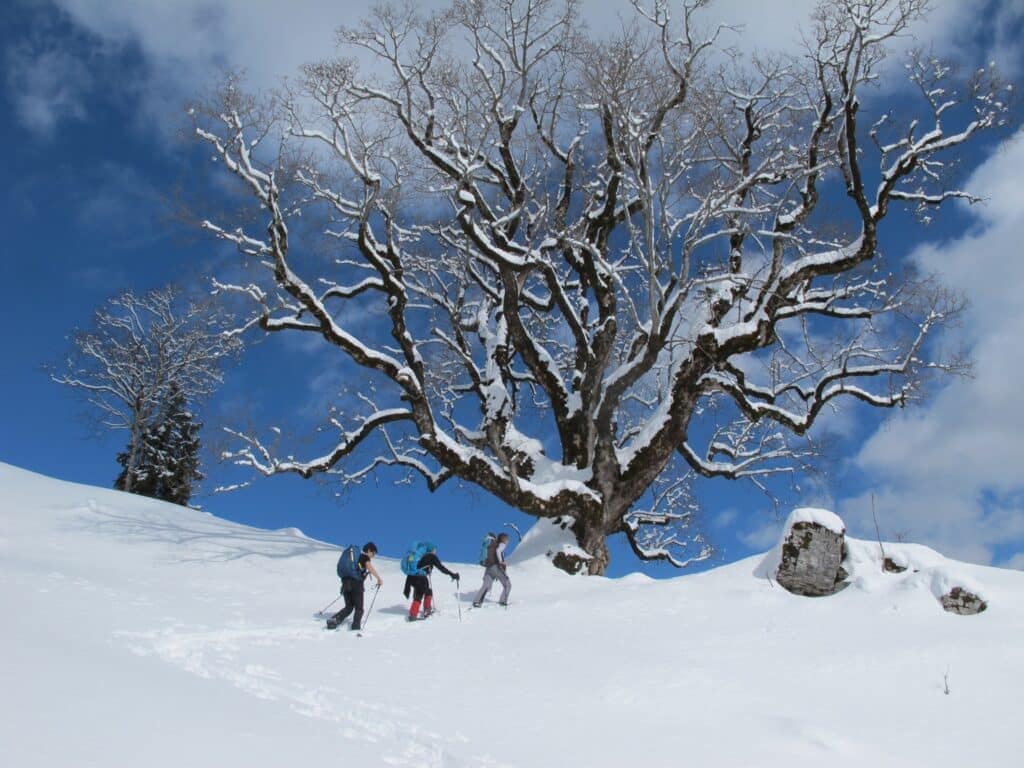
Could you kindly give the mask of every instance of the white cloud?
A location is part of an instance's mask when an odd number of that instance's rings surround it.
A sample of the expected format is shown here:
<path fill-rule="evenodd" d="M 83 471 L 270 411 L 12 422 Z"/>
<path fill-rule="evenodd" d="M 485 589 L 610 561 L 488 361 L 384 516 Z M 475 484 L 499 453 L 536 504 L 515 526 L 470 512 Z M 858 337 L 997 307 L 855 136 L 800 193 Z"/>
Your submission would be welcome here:
<path fill-rule="evenodd" d="M 756 552 L 766 551 L 775 545 L 781 536 L 783 521 L 779 519 L 775 519 L 757 525 L 753 528 L 738 534 L 737 538 L 745 545 Z"/>
<path fill-rule="evenodd" d="M 37 51 L 27 46 L 19 46 L 8 51 L 5 57 L 8 92 L 18 118 L 24 127 L 45 137 L 50 137 L 59 121 L 67 119 L 84 119 L 87 115 L 85 104 L 85 94 L 92 85 L 93 80 L 84 62 L 65 52 L 57 49 Z"/>
<path fill-rule="evenodd" d="M 1024 280 L 1024 259 L 1019 258 L 1024 237 L 1024 189 L 1019 184 L 1019 171 L 1024 165 L 1024 134 L 1018 134 L 976 170 L 966 187 L 991 199 L 985 206 L 975 209 L 981 227 L 951 242 L 921 246 L 912 257 L 924 269 L 937 271 L 947 284 L 963 292 L 971 302 L 963 330 L 975 363 L 973 377 L 954 381 L 925 406 L 894 415 L 868 440 L 855 460 L 859 467 L 878 480 L 887 515 L 893 525 L 909 529 L 913 539 L 966 559 L 990 563 L 999 544 L 1024 540 L 1024 510 L 1020 503 L 1024 489 L 1022 436 L 1024 432 L 1024 410 L 1020 406 L 1019 383 L 1024 375 L 1024 357 L 1020 353 L 1024 332 L 1024 304 L 1020 301 Z M 849 500 L 843 507 L 853 511 L 857 504 Z"/>
<path fill-rule="evenodd" d="M 142 96 L 141 122 L 170 139 L 167 116 L 181 104 L 216 83 L 221 70 L 244 70 L 253 88 L 275 87 L 283 77 L 295 75 L 300 64 L 335 54 L 335 29 L 342 24 L 357 25 L 375 3 L 371 0 L 350 0 L 340 6 L 335 0 L 296 0 L 285 7 L 277 0 L 225 0 L 214 5 L 205 0 L 138 0 L 128 3 L 111 3 L 106 0 L 53 0 L 74 22 L 107 44 L 138 47 L 146 62 L 146 82 L 136 84 Z M 737 33 L 725 33 L 723 43 L 744 49 L 795 50 L 799 44 L 799 27 L 805 25 L 818 0 L 791 0 L 787 3 L 752 3 L 747 0 L 718 0 L 701 16 L 706 27 L 724 23 L 743 29 Z M 1024 10 L 1015 2 L 998 2 L 994 13 L 980 13 L 981 1 L 942 0 L 916 29 L 924 45 L 934 42 L 937 48 L 965 47 L 988 29 L 992 51 L 1011 52 L 1013 44 L 1000 29 L 1009 29 L 1024 16 Z M 74 93 L 81 83 L 72 78 L 42 91 L 51 98 L 26 103 L 25 110 L 39 122 L 64 110 L 80 108 L 81 101 Z M 583 0 L 582 15 L 597 35 L 619 28 L 619 17 L 632 18 L 632 10 L 625 0 Z M 442 0 L 420 0 L 420 8 L 439 8 L 448 4 Z"/>

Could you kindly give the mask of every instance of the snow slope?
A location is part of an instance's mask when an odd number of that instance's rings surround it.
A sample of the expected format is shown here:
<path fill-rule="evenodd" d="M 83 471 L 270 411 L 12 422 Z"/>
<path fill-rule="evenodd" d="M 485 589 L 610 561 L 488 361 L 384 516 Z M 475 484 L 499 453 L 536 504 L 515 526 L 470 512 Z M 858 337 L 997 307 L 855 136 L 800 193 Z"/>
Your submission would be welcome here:
<path fill-rule="evenodd" d="M 0 463 L 0 601 L 5 619 L 0 642 L 0 752 L 5 766 L 266 766 L 346 763 L 367 766 L 788 766 L 996 766 L 1019 765 L 1022 742 L 1017 705 L 1024 676 L 1024 573 L 952 563 L 922 546 L 886 544 L 919 572 L 883 574 L 868 542 L 851 542 L 852 586 L 832 598 L 798 598 L 759 575 L 760 557 L 699 574 L 658 582 L 638 574 L 616 580 L 566 577 L 544 562 L 536 535 L 510 568 L 513 606 L 466 611 L 482 569 L 462 564 L 462 621 L 451 581 L 435 577 L 440 615 L 407 625 L 397 561 L 377 558 L 385 581 L 362 639 L 345 630 L 327 633 L 312 615 L 337 595 L 336 548 L 290 530 L 265 531 L 122 493 L 56 481 Z M 990 609 L 976 617 L 944 613 L 932 592 L 935 573 L 980 585 Z M 382 535 L 377 543 L 395 553 L 405 542 Z"/>

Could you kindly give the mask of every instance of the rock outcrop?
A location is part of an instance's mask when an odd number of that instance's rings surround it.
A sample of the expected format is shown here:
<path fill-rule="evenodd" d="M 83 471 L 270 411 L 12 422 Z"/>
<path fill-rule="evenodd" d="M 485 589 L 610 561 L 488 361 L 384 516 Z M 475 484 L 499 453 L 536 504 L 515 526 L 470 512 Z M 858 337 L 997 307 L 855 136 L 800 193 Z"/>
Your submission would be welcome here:
<path fill-rule="evenodd" d="M 960 615 L 973 615 L 983 612 L 987 607 L 987 602 L 977 595 L 961 587 L 957 586 L 939 598 L 941 605 L 946 611 Z"/>
<path fill-rule="evenodd" d="M 776 581 L 787 590 L 795 594 L 806 596 L 827 596 L 837 593 L 846 587 L 848 574 L 841 564 L 845 556 L 844 533 L 840 522 L 838 531 L 830 519 L 825 523 L 815 519 L 798 520 L 790 525 L 781 548 L 781 560 L 775 575 Z"/>

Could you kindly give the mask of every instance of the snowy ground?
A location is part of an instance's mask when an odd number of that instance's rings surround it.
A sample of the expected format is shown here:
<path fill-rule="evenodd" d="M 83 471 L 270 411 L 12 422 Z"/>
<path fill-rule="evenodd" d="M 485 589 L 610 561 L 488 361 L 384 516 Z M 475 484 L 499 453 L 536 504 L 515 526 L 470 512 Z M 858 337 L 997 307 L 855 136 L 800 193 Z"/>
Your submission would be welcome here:
<path fill-rule="evenodd" d="M 853 585 L 833 598 L 795 598 L 761 575 L 759 557 L 704 573 L 658 582 L 636 574 L 619 580 L 572 578 L 556 572 L 540 558 L 522 558 L 510 568 L 513 606 L 466 611 L 482 569 L 463 564 L 461 622 L 452 583 L 436 577 L 440 615 L 407 625 L 397 561 L 380 558 L 376 563 L 385 580 L 364 636 L 326 631 L 312 615 L 336 596 L 336 549 L 292 531 L 265 531 L 117 492 L 55 481 L 0 463 L 0 601 L 5 619 L 0 645 L 0 748 L 5 766 L 192 766 L 240 765 L 485 766 L 788 766 L 1006 766 L 1020 764 L 1019 698 L 1024 676 L 1024 573 L 951 563 L 921 546 L 888 545 L 919 572 L 883 574 L 869 544 L 853 542 Z M 963 617 L 943 612 L 933 593 L 937 582 L 960 577 L 979 587 L 991 606 L 982 615 Z"/>

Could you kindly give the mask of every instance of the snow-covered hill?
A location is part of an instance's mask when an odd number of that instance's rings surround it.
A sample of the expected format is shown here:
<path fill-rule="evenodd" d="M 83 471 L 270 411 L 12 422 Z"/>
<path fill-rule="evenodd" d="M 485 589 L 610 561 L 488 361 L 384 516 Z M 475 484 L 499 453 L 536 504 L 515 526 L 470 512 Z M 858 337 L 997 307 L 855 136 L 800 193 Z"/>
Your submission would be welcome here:
<path fill-rule="evenodd" d="M 0 606 L 5 617 L 0 642 L 0 748 L 5 766 L 259 766 L 357 764 L 363 766 L 609 766 L 831 766 L 1007 766 L 1019 764 L 1022 741 L 1018 705 L 1024 677 L 1024 573 L 950 563 L 924 547 L 889 545 L 921 570 L 883 575 L 869 545 L 853 546 L 852 586 L 830 599 L 792 596 L 761 575 L 759 557 L 704 573 L 658 582 L 637 574 L 617 580 L 566 577 L 529 552 L 545 549 L 534 541 L 511 567 L 512 607 L 466 610 L 482 571 L 475 565 L 454 565 L 462 574 L 461 621 L 452 582 L 435 577 L 440 615 L 408 625 L 397 561 L 377 559 L 384 581 L 363 638 L 344 630 L 328 632 L 312 615 L 337 595 L 336 548 L 290 530 L 264 531 L 130 495 L 57 481 L 0 464 Z M 960 574 L 982 588 L 990 608 L 976 617 L 944 613 L 927 574 Z M 393 552 L 401 543 L 381 540 L 382 549 Z"/>

